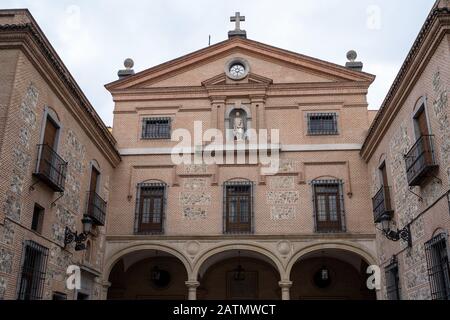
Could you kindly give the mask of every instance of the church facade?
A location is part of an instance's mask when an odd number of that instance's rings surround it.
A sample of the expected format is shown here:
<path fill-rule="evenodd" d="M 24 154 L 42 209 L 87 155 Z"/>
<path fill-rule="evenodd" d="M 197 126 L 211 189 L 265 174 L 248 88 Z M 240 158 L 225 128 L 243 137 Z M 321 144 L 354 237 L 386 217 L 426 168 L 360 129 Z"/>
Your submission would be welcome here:
<path fill-rule="evenodd" d="M 340 66 L 246 39 L 244 30 L 231 31 L 228 40 L 136 74 L 130 69 L 121 71 L 121 79 L 106 86 L 115 102 L 113 131 L 122 160 L 115 172 L 109 213 L 104 280 L 110 283 L 108 298 L 125 298 L 254 299 L 375 298 L 375 293 L 365 289 L 367 267 L 376 263 L 376 251 L 366 164 L 358 154 L 369 126 L 366 93 L 375 76 L 360 71 L 361 65 L 355 62 Z M 162 273 L 171 278 L 170 285 L 156 280 Z"/>
<path fill-rule="evenodd" d="M 447 101 L 448 27 L 449 7 L 438 0 L 379 113 L 368 110 L 367 93 L 376 76 L 366 73 L 353 50 L 347 54 L 349 62 L 341 66 L 248 39 L 240 24 L 246 19 L 238 13 L 230 20 L 236 24 L 227 40 L 135 74 L 132 59 L 127 59 L 117 81 L 105 85 L 114 100 L 114 124 L 109 131 L 95 112 L 27 10 L 0 10 L 0 62 L 2 71 L 0 97 L 1 206 L 0 213 L 0 299 L 175 299 L 206 300 L 419 299 L 440 299 L 450 292 L 448 246 L 450 199 L 448 195 Z M 66 286 L 67 271 L 72 265 L 81 268 L 81 288 L 72 290 Z M 380 288 L 367 281 L 372 272 L 381 276 Z"/>

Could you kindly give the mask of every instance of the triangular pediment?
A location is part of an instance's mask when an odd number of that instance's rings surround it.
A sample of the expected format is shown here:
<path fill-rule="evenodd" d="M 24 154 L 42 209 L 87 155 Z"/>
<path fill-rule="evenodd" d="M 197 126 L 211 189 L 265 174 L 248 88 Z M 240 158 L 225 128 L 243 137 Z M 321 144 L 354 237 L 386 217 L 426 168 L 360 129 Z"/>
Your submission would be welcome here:
<path fill-rule="evenodd" d="M 206 80 L 202 82 L 202 86 L 208 87 L 213 86 L 220 86 L 230 84 L 235 84 L 236 82 L 232 80 L 231 80 L 227 77 L 226 73 L 223 73 Z M 249 75 L 244 79 L 238 82 L 241 83 L 245 83 L 263 85 L 269 85 L 273 83 L 273 80 L 253 73 L 249 73 Z"/>
<path fill-rule="evenodd" d="M 247 60 L 250 66 L 250 72 L 246 79 L 236 83 L 259 84 L 313 83 L 342 82 L 354 81 L 372 83 L 375 77 L 370 74 L 349 69 L 345 67 L 263 44 L 252 40 L 240 38 L 233 38 L 228 40 L 154 67 L 106 85 L 107 89 L 111 91 L 116 90 L 154 88 L 187 87 L 193 87 L 223 85 L 229 84 L 229 80 L 224 71 L 224 67 L 230 60 L 238 57 Z"/>

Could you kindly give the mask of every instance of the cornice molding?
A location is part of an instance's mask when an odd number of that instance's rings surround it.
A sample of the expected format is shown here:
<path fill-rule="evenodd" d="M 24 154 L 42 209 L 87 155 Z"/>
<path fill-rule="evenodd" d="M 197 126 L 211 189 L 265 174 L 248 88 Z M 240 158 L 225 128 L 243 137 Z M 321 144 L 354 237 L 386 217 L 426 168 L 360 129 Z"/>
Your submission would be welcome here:
<path fill-rule="evenodd" d="M 443 8 L 434 7 L 427 18 L 390 89 L 380 109 L 370 127 L 361 151 L 361 155 L 366 162 L 368 162 L 398 113 L 406 99 L 444 37 L 446 34 L 450 33 L 450 9 L 445 7 Z"/>

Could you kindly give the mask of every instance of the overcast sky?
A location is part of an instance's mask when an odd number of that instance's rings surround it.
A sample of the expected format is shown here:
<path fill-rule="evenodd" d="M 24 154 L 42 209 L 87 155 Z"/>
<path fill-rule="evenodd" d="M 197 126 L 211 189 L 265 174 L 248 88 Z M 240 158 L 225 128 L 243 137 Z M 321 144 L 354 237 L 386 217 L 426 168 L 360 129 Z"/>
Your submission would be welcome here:
<path fill-rule="evenodd" d="M 238 10 L 247 18 L 242 25 L 251 39 L 339 64 L 345 64 L 347 51 L 354 48 L 359 54 L 358 60 L 364 61 L 364 70 L 378 76 L 369 93 L 370 109 L 377 109 L 382 102 L 435 0 L 236 0 L 91 0 L 70 1 L 38 0 L 1 0 L 0 8 L 29 8 L 46 35 L 99 114 L 108 126 L 112 124 L 113 101 L 103 85 L 117 79 L 117 71 L 123 67 L 123 60 L 128 57 L 134 58 L 136 71 L 140 71 L 202 48 L 208 45 L 208 35 L 212 36 L 212 44 L 225 40 L 229 30 L 234 28 L 228 17 Z"/>

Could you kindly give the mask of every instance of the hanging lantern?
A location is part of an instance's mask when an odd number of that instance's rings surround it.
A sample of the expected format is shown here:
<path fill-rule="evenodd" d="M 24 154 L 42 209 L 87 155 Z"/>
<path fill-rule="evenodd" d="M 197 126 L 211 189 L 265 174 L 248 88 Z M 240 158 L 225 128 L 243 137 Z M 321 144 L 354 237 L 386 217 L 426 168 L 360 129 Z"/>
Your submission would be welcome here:
<path fill-rule="evenodd" d="M 151 280 L 154 281 L 159 281 L 161 278 L 161 271 L 158 266 L 156 266 L 152 269 L 151 274 Z"/>
<path fill-rule="evenodd" d="M 240 251 L 237 253 L 239 254 L 238 259 L 238 266 L 234 271 L 234 280 L 237 281 L 244 281 L 245 279 L 245 269 L 242 267 L 240 259 Z"/>

